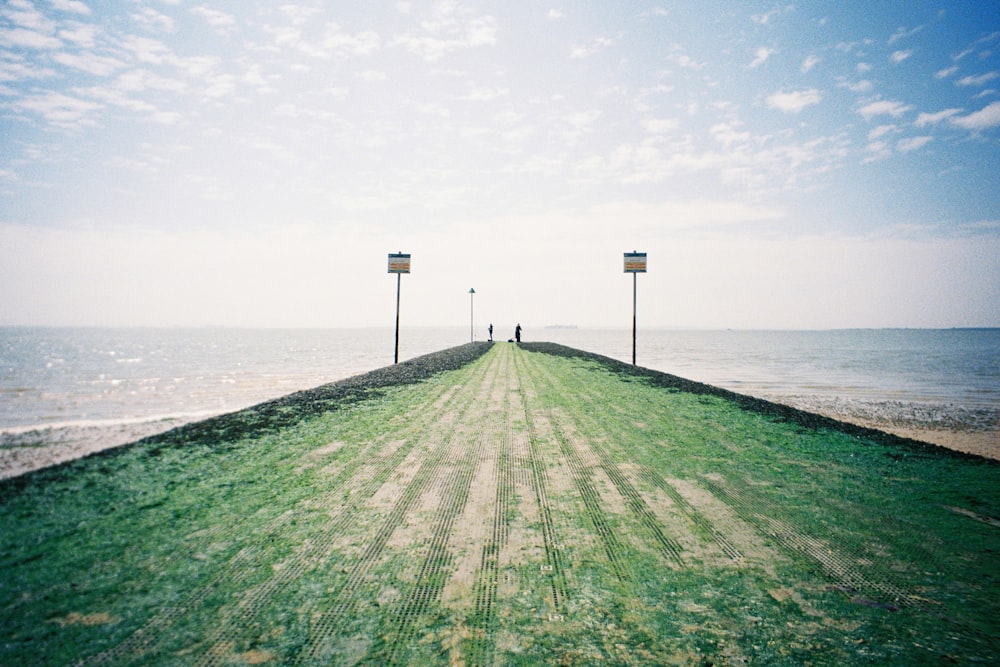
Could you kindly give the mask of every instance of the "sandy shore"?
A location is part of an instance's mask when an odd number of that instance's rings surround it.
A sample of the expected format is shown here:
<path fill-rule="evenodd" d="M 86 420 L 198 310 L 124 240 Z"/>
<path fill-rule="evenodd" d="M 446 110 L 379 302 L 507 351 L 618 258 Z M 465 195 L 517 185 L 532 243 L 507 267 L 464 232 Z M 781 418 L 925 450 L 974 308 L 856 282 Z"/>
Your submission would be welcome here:
<path fill-rule="evenodd" d="M 74 459 L 99 451 L 127 444 L 178 427 L 196 420 L 192 419 L 168 419 L 163 420 L 106 426 L 76 426 L 0 432 L 0 478 L 12 477 Z"/>
<path fill-rule="evenodd" d="M 879 430 L 903 437 L 930 443 L 954 450 L 1000 461 L 1000 407 L 972 409 L 951 405 L 941 405 L 895 401 L 864 401 L 830 398 L 795 396 L 768 397 L 775 401 L 842 421 Z"/>

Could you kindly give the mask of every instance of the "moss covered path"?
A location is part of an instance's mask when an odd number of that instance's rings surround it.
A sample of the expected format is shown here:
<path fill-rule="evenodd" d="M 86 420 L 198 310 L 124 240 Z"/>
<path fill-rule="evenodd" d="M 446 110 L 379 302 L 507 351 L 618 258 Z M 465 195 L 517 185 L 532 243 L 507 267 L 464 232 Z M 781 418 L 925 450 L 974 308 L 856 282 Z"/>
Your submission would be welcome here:
<path fill-rule="evenodd" d="M 0 483 L 0 665 L 338 665 L 369 664 L 494 665 L 997 664 L 1000 656 L 1000 464 L 844 426 L 559 346 L 475 343 L 165 434 L 124 448 Z"/>

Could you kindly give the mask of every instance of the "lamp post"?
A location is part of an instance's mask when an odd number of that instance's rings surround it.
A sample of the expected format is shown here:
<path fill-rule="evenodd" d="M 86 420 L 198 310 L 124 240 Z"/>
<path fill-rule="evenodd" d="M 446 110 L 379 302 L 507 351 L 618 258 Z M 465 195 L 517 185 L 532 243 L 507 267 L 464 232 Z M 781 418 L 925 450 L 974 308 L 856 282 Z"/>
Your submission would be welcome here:
<path fill-rule="evenodd" d="M 474 288 L 470 288 L 469 292 L 470 296 L 470 342 L 474 342 L 474 296 L 475 292 Z"/>
<path fill-rule="evenodd" d="M 636 316 L 637 296 L 637 274 L 641 272 L 646 272 L 646 266 L 647 254 L 634 251 L 632 253 L 624 252 L 624 273 L 632 273 L 633 277 L 633 317 L 632 340 L 632 364 L 636 366 L 636 324 L 637 320 Z"/>
<path fill-rule="evenodd" d="M 394 364 L 398 363 L 399 351 L 399 336 L 400 304 L 401 274 L 410 272 L 410 254 L 405 254 L 401 252 L 388 255 L 388 273 L 397 275 L 397 293 L 396 306 L 395 339 Z"/>

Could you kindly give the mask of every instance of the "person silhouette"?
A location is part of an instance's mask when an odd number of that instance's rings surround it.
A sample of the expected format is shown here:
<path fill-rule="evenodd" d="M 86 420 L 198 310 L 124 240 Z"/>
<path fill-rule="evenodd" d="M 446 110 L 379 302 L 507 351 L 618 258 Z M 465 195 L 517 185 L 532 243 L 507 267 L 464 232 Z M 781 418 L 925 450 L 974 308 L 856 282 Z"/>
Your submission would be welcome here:
<path fill-rule="evenodd" d="M 517 343 L 521 343 L 521 331 L 522 329 L 520 324 L 519 323 L 516 325 L 515 332 L 515 338 Z"/>
<path fill-rule="evenodd" d="M 488 327 L 489 341 L 490 342 L 494 341 L 493 340 L 493 326 L 491 322 Z"/>

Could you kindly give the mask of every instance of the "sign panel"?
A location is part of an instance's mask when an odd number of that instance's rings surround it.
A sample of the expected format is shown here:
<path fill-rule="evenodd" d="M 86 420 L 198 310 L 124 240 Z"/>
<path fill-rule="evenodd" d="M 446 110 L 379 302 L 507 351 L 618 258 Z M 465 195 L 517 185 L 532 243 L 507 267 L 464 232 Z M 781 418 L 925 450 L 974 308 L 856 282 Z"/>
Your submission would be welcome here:
<path fill-rule="evenodd" d="M 624 253 L 624 272 L 629 273 L 633 273 L 646 272 L 647 258 L 647 253 L 632 252 L 630 253 Z"/>
<path fill-rule="evenodd" d="M 390 253 L 388 256 L 388 273 L 410 273 L 410 262 L 411 254 L 401 254 L 403 253 L 394 254 Z"/>

